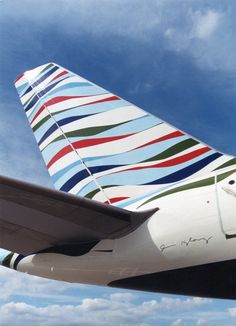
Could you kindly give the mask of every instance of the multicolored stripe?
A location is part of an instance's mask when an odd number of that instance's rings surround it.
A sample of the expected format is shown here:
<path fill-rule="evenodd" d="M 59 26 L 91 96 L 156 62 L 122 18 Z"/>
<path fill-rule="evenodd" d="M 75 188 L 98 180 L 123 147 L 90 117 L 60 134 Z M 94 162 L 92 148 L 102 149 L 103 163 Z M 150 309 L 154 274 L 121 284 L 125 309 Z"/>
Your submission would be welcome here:
<path fill-rule="evenodd" d="M 172 188 L 152 196 L 146 200 L 140 205 L 137 207 L 139 208 L 147 204 L 163 197 L 164 197 L 177 193 L 188 190 L 193 189 L 209 186 L 219 182 L 223 180 L 236 172 L 236 168 L 232 170 L 228 171 L 220 174 L 216 176 L 214 176 L 202 179 L 197 181 L 191 182 L 178 186 Z"/>
<path fill-rule="evenodd" d="M 108 203 L 117 203 L 151 191 L 159 191 L 165 187 L 190 177 L 202 175 L 222 167 L 235 164 L 235 159 L 219 152 L 194 139 L 188 135 L 115 95 L 56 64 L 52 63 L 44 65 L 30 71 L 26 72 L 17 79 L 15 84 L 29 121 L 50 174 L 57 189 Z"/>

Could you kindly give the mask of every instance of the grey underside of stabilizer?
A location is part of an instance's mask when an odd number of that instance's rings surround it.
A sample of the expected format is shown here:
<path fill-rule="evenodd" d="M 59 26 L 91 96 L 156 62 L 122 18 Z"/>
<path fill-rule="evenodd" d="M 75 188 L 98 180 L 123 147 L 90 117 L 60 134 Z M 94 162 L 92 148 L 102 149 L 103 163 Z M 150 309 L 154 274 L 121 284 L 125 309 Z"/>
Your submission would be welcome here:
<path fill-rule="evenodd" d="M 35 185 L 18 180 L 5 177 L 0 177 L 0 247 L 15 252 L 26 255 L 56 246 L 69 244 L 73 246 L 83 243 L 105 239 L 113 239 L 122 237 L 133 231 L 158 210 L 158 208 L 153 210 L 133 212 L 110 205 L 105 204 L 89 199 Z"/>

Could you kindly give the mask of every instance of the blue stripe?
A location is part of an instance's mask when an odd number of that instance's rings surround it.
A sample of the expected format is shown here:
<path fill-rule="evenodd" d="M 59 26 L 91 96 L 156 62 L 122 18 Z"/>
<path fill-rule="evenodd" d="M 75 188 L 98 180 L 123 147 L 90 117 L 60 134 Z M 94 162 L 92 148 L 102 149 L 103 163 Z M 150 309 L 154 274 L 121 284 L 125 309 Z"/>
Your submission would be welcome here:
<path fill-rule="evenodd" d="M 113 136 L 122 135 L 133 133 L 136 133 L 149 129 L 162 123 L 162 121 L 158 119 L 154 119 L 150 116 L 146 115 L 123 123 L 120 125 L 105 131 L 99 133 L 99 137 L 109 137 Z M 75 138 L 73 138 L 73 142 L 74 141 L 78 140 Z"/>
<path fill-rule="evenodd" d="M 183 169 L 165 177 L 159 179 L 152 182 L 147 183 L 145 183 L 149 185 L 154 184 L 158 184 L 171 183 L 179 181 L 184 179 L 188 177 L 197 172 L 213 161 L 222 156 L 223 155 L 219 153 L 215 153 Z"/>
<path fill-rule="evenodd" d="M 159 186 L 159 187 L 155 189 L 142 194 L 116 203 L 114 203 L 114 205 L 119 207 L 124 208 L 134 203 L 146 198 L 148 199 L 150 197 L 155 194 L 156 195 L 160 192 L 166 189 L 170 188 L 170 185 L 166 186 Z"/>
<path fill-rule="evenodd" d="M 59 179 L 65 175 L 66 175 L 66 173 L 76 166 L 82 162 L 80 161 L 76 161 L 74 162 L 68 166 L 62 169 L 55 173 L 56 174 L 51 175 L 53 181 L 57 189 L 56 183 Z M 64 181 L 64 182 L 65 183 L 67 180 Z"/>
<path fill-rule="evenodd" d="M 50 118 L 45 124 L 41 125 L 39 129 L 35 131 L 35 136 L 38 140 L 39 135 L 43 133 L 43 136 L 41 136 L 42 138 L 38 141 L 38 145 L 39 145 L 50 135 L 57 129 L 58 129 L 58 126 L 55 124 L 49 127 L 50 124 L 54 123 L 54 120 Z M 70 117 L 57 121 L 57 122 L 59 126 L 62 126 L 71 122 L 79 120 L 86 117 L 91 116 L 92 115 L 86 115 L 82 116 L 78 116 Z M 44 132 L 45 128 L 47 130 L 45 134 Z M 44 125 L 47 124 L 47 126 Z"/>
<path fill-rule="evenodd" d="M 93 191 L 98 188 L 96 183 L 93 180 L 91 181 L 87 184 L 82 187 L 77 194 L 78 195 L 85 197 L 86 195 L 92 191 Z"/>
<path fill-rule="evenodd" d="M 122 166 L 124 165 L 102 165 L 104 166 L 99 166 L 89 167 L 90 172 L 93 174 L 101 172 L 115 168 L 117 168 Z"/>
<path fill-rule="evenodd" d="M 163 168 L 151 168 L 136 170 L 121 171 L 117 171 L 116 173 L 107 174 L 103 176 L 97 177 L 98 181 L 101 186 L 114 185 L 143 185 L 151 183 L 152 181 L 162 177 L 162 176 L 166 176 L 177 171 L 178 167 L 174 166 L 175 167 Z"/>
<path fill-rule="evenodd" d="M 24 92 L 21 96 L 22 97 L 28 93 L 33 89 L 30 85 Z"/>
<path fill-rule="evenodd" d="M 109 110 L 111 110 L 115 108 L 124 107 L 130 105 L 129 103 L 123 100 L 116 100 L 116 101 L 97 103 L 89 105 L 81 106 L 77 106 L 70 109 L 66 109 L 66 111 L 62 112 L 56 112 L 53 114 L 55 117 L 59 117 L 58 119 L 70 116 L 71 115 L 80 115 L 81 113 L 85 114 L 105 112 Z M 29 121 L 32 122 L 32 120 L 39 108 L 43 105 L 44 101 L 44 98 L 40 98 L 38 102 L 33 110 L 28 117 Z M 50 97 L 46 98 L 50 100 Z"/>
<path fill-rule="evenodd" d="M 106 111 L 121 107 L 124 107 L 130 105 L 129 103 L 123 100 L 119 101 L 115 101 L 107 102 L 96 103 L 88 106 L 79 106 L 69 109 L 65 110 L 67 111 L 55 113 L 54 116 L 59 119 L 71 116 L 72 115 L 89 114 L 93 114 L 102 112 L 106 112 Z"/>
<path fill-rule="evenodd" d="M 159 168 L 152 167 L 144 169 L 123 171 L 105 175 L 100 177 L 97 177 L 98 181 L 101 186 L 110 185 L 143 185 L 160 184 L 172 182 L 176 182 L 187 177 L 197 171 L 201 168 L 201 163 L 203 160 L 203 167 L 208 164 L 214 159 L 209 158 L 209 153 L 201 155 L 201 158 L 198 157 L 190 161 L 185 162 L 181 164 L 169 167 Z M 167 181 L 169 176 L 171 176 L 171 181 Z M 179 179 L 176 174 L 175 178 L 175 173 L 179 173 Z M 188 175 L 188 169 L 191 170 Z M 193 167 L 192 169 L 189 167 Z M 181 175 L 181 171 L 183 171 Z M 165 179 L 163 178 L 168 177 Z"/>
<path fill-rule="evenodd" d="M 64 174 L 55 182 L 55 186 L 58 190 L 59 189 L 70 179 L 77 173 L 83 170 L 84 170 L 84 164 L 78 159 L 76 159 L 76 160 L 73 164 L 69 164 L 71 165 L 65 169 L 62 170 L 64 170 Z M 77 164 L 74 164 L 75 163 Z"/>
<path fill-rule="evenodd" d="M 51 118 L 50 118 L 42 124 L 38 129 L 34 131 L 35 136 L 37 140 L 40 140 L 48 129 L 55 123 L 55 122 L 56 121 Z"/>
<path fill-rule="evenodd" d="M 63 96 L 74 96 L 72 95 L 81 96 L 89 96 L 106 94 L 108 93 L 104 93 L 104 90 L 97 88 L 96 88 L 89 86 L 81 86 L 78 84 L 77 83 L 77 87 L 71 88 L 67 88 L 63 90 L 62 90 L 59 88 L 57 88 L 51 92 L 50 91 L 50 96 L 55 97 L 53 96 L 58 96 L 61 94 L 63 94 Z"/>
<path fill-rule="evenodd" d="M 36 87 L 37 86 L 48 77 L 57 70 L 60 68 L 56 66 L 54 67 L 47 72 L 40 78 L 34 83 L 33 82 L 32 87 Z"/>
<path fill-rule="evenodd" d="M 44 159 L 47 165 L 48 163 L 54 155 L 55 155 L 63 148 L 68 145 L 68 140 L 64 139 L 62 139 L 56 142 L 51 143 L 46 147 L 42 150 L 42 154 Z"/>
<path fill-rule="evenodd" d="M 65 93 L 65 91 L 71 90 L 78 95 L 79 95 L 78 93 L 80 92 L 81 88 L 83 89 L 85 88 L 91 90 L 91 84 L 87 82 L 71 82 L 67 81 L 67 83 L 63 85 L 60 86 L 56 89 L 51 92 L 50 91 L 50 95 L 54 95 L 59 92 L 62 92 L 63 90 L 63 96 Z M 70 75 L 69 77 L 71 77 Z M 104 93 L 104 90 L 103 91 Z"/>
<path fill-rule="evenodd" d="M 28 115 L 28 119 L 30 123 L 31 123 L 34 117 L 37 112 L 41 107 L 45 101 L 45 99 L 43 98 L 39 98 L 38 101 L 35 106 L 31 113 Z"/>
<path fill-rule="evenodd" d="M 22 97 L 24 92 L 28 87 L 29 83 L 28 85 L 28 82 L 25 82 L 24 84 L 18 87 L 17 86 L 17 91 L 20 97 Z"/>
<path fill-rule="evenodd" d="M 45 101 L 44 97 L 42 100 L 41 97 L 42 97 L 50 91 L 50 89 L 52 89 L 59 83 L 63 80 L 70 78 L 72 76 L 68 76 L 64 77 L 58 81 L 51 85 L 50 85 L 46 88 L 37 94 L 37 95 L 38 104 L 31 113 L 28 118 L 31 123 L 31 117 L 33 118 L 35 114 L 35 112 L 40 105 L 41 108 L 41 102 L 45 103 Z M 47 101 L 53 98 L 53 92 L 50 92 L 47 97 Z M 27 110 L 24 111 L 28 111 L 33 105 L 28 108 L 27 106 Z M 63 93 L 63 96 L 65 96 L 67 95 Z M 55 91 L 56 93 L 56 90 Z"/>
<path fill-rule="evenodd" d="M 61 86 L 57 89 L 58 91 L 61 90 L 65 90 L 73 88 L 77 88 L 79 89 L 80 87 L 89 86 L 94 86 L 92 85 L 88 82 L 69 82 L 67 83 L 66 84 Z"/>
<path fill-rule="evenodd" d="M 85 161 L 88 166 L 95 166 L 107 164 L 108 165 L 113 165 L 120 164 L 118 165 L 136 164 L 140 162 L 153 156 L 154 153 L 161 153 L 170 147 L 184 140 L 190 138 L 187 136 L 182 136 L 175 138 L 164 141 L 154 144 L 148 145 L 145 147 L 139 148 L 135 150 L 132 150 L 128 152 L 124 152 L 112 155 L 103 156 L 99 157 L 84 158 Z"/>
<path fill-rule="evenodd" d="M 147 115 L 135 119 L 121 125 L 109 130 L 105 131 L 105 132 L 100 134 L 101 136 L 106 133 L 106 136 L 110 136 L 123 135 L 128 133 L 139 132 L 149 129 L 157 125 L 162 123 L 162 121 L 161 120 L 149 115 Z"/>
<path fill-rule="evenodd" d="M 25 112 L 29 111 L 38 101 L 39 99 L 37 95 L 33 97 L 33 98 L 25 108 Z"/>
<path fill-rule="evenodd" d="M 133 131 L 137 132 L 136 133 L 149 129 L 162 123 L 163 122 L 159 123 L 153 119 L 152 121 L 149 116 L 145 116 L 126 122 L 125 122 L 120 125 L 99 133 L 99 138 L 106 137 L 110 137 L 120 135 L 130 134 Z M 69 137 L 69 139 L 73 142 L 79 141 L 85 139 L 94 138 L 93 134 L 92 136 L 82 137 Z M 101 158 L 102 157 L 94 157 L 96 158 L 91 158 L 92 161 L 93 160 Z M 108 156 L 104 156 L 103 158 L 107 157 Z M 119 154 L 114 154 L 117 155 L 121 155 Z M 88 160 L 90 160 L 90 159 L 89 157 Z M 128 137 L 127 140 L 128 142 Z"/>
<path fill-rule="evenodd" d="M 52 134 L 52 133 L 58 129 L 58 128 L 57 124 L 54 123 L 47 131 L 39 141 L 38 143 L 39 147 L 45 139 L 46 141 L 46 138 Z"/>
<path fill-rule="evenodd" d="M 57 81 L 50 85 L 40 92 L 38 94 L 39 97 L 41 97 L 47 93 L 56 86 L 56 85 L 62 81 L 63 80 L 57 80 Z M 64 80 L 68 78 L 70 77 L 68 76 L 67 76 L 62 79 Z M 51 93 L 50 94 L 51 96 Z"/>
<path fill-rule="evenodd" d="M 94 114 L 86 114 L 88 115 L 76 116 L 71 116 L 67 118 L 62 119 L 58 121 L 57 121 L 59 126 L 62 126 L 71 122 L 79 120 L 85 118 L 89 116 L 91 116 Z"/>
<path fill-rule="evenodd" d="M 87 170 L 85 169 L 77 173 L 64 184 L 60 189 L 61 190 L 67 192 L 68 192 L 77 184 L 81 181 L 90 176 Z"/>

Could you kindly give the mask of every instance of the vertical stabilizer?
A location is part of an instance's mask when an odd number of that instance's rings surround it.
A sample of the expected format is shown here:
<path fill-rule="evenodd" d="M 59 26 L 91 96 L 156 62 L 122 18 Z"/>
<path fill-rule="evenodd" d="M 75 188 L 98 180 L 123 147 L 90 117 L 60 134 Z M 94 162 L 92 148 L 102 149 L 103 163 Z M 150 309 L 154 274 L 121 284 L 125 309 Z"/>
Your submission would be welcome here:
<path fill-rule="evenodd" d="M 108 203 L 120 203 L 131 198 L 153 191 L 157 191 L 185 179 L 210 172 L 222 166 L 228 166 L 236 163 L 235 158 L 225 155 L 202 143 L 158 118 L 148 113 L 117 96 L 54 63 L 50 63 L 26 72 L 17 79 L 15 84 L 30 124 L 50 174 L 57 189 Z"/>

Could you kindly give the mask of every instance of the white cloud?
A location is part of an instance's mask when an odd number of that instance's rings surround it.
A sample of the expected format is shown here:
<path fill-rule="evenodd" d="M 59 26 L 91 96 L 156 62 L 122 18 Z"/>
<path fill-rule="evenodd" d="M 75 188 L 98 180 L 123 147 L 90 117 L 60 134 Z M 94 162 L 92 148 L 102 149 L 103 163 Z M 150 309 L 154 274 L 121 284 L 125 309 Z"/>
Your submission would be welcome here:
<path fill-rule="evenodd" d="M 97 36 L 107 37 L 107 35 L 113 35 L 145 39 L 149 34 L 146 33 L 155 31 L 158 27 L 161 21 L 161 17 L 158 11 L 161 11 L 165 1 L 161 0 L 157 3 L 153 1 L 146 3 L 142 1 L 133 0 L 127 1 L 122 0 L 118 1 L 96 0 L 92 1 L 82 0 L 78 1 L 74 0 L 69 1 L 65 0 L 58 0 L 57 6 L 48 2 L 48 0 L 41 0 L 40 12 L 37 10 L 37 6 L 32 6 L 30 0 L 23 0 L 24 5 L 19 5 L 17 1 L 13 1 L 16 9 L 18 10 L 12 11 L 10 7 L 5 6 L 6 13 L 16 19 L 23 19 L 35 25 L 33 26 L 41 25 L 46 27 L 51 26 L 56 26 L 61 27 L 63 21 L 63 28 L 62 32 L 71 33 L 73 28 L 74 35 L 79 35 L 86 32 L 90 33 L 90 37 Z"/>
<path fill-rule="evenodd" d="M 78 284 L 74 284 L 46 279 L 18 272 L 4 267 L 0 267 L 0 301 L 4 301 L 9 300 L 13 297 L 17 296 L 35 298 L 42 298 L 55 301 L 53 302 L 71 302 L 76 298 L 68 293 L 71 289 L 76 290 L 81 290 L 87 287 L 84 285 Z"/>
<path fill-rule="evenodd" d="M 182 319 L 178 319 L 174 321 L 171 326 L 188 326 L 189 324 L 185 321 Z"/>
<path fill-rule="evenodd" d="M 205 69 L 211 69 L 231 72 L 236 70 L 236 65 L 234 55 L 236 50 L 235 35 L 235 27 L 234 18 L 235 4 L 231 3 L 233 6 L 221 7 L 216 3 L 209 8 L 208 5 L 200 2 L 196 3 L 183 1 L 184 5 L 175 8 L 176 17 L 172 17 L 168 13 L 166 18 L 167 24 L 162 24 L 163 28 L 165 27 L 163 34 L 166 40 L 166 45 L 171 51 L 175 51 L 183 55 L 188 56 L 193 59 L 198 66 Z"/>
<path fill-rule="evenodd" d="M 184 55 L 192 56 L 201 66 L 213 68 L 230 69 L 235 68 L 235 36 L 233 0 L 229 6 L 233 9 L 224 11 L 212 3 L 210 9 L 201 1 L 154 1 L 146 2 L 138 0 L 130 1 L 116 1 L 94 0 L 92 4 L 88 0 L 75 1 L 58 1 L 57 6 L 44 0 L 40 2 L 40 10 L 29 1 L 23 2 L 12 1 L 7 14 L 8 20 L 18 26 L 18 35 L 12 39 L 13 53 L 18 46 L 33 47 L 35 53 L 39 52 L 43 58 L 44 47 L 40 38 L 36 38 L 33 30 L 28 29 L 28 33 L 32 36 L 27 44 L 22 42 L 21 34 L 25 36 L 20 27 L 25 25 L 20 23 L 16 24 L 17 20 L 24 22 L 29 20 L 33 29 L 46 29 L 48 34 L 56 25 L 65 40 L 65 48 L 67 42 L 85 35 L 87 39 L 96 38 L 96 46 L 107 45 L 106 41 L 109 36 L 115 41 L 111 44 L 116 45 L 116 39 L 125 39 L 124 46 L 129 46 L 131 39 L 138 43 L 144 44 L 143 48 L 153 56 L 154 60 L 159 50 L 164 57 L 166 50 L 177 51 L 182 51 Z M 212 300 L 197 298 L 187 298 L 165 297 L 159 299 L 147 300 L 145 294 L 139 298 L 135 293 L 114 293 L 109 296 L 90 298 L 81 293 L 85 286 L 42 279 L 22 274 L 6 269 L 0 269 L 0 300 L 4 303 L 0 308 L 0 325 L 15 324 L 33 325 L 31 324 L 52 325 L 68 324 L 91 325 L 137 325 L 142 326 L 155 323 L 156 326 L 161 317 L 169 317 L 171 321 L 176 318 L 174 326 L 186 326 L 188 322 L 181 316 L 180 312 L 190 315 L 194 309 L 202 309 Z M 15 147 L 11 147 L 11 156 L 4 157 L 4 170 L 20 175 L 15 163 L 13 170 L 9 162 L 23 161 L 27 169 L 27 178 L 32 177 L 35 166 L 39 167 L 38 156 L 26 161 L 26 156 L 30 157 L 28 148 L 31 137 L 22 139 L 18 129 L 16 135 L 21 139 L 20 143 L 15 141 Z M 113 51 L 119 49 L 135 61 L 136 55 L 119 44 Z M 138 93 L 142 87 L 148 93 L 151 85 L 143 83 L 135 84 L 134 91 Z M 206 319 L 194 320 L 197 326 L 210 325 Z M 29 300 L 46 303 L 43 307 L 39 307 L 35 304 L 26 304 Z M 230 308 L 228 312 L 231 317 L 236 317 L 236 308 Z M 0 128 L 8 128 L 12 139 L 12 131 L 8 125 L 2 123 Z M 6 111 L 11 112 L 10 118 L 12 119 L 12 108 L 10 104 Z M 148 60 L 141 64 L 149 65 Z M 5 55 L 3 47 L 1 58 Z M 93 288 L 93 297 L 97 289 Z M 6 299 L 12 301 L 5 304 Z M 48 306 L 48 302 L 55 303 Z M 5 140 L 2 136 L 3 146 Z"/>
<path fill-rule="evenodd" d="M 152 325 L 153 320 L 162 320 L 166 318 L 166 314 L 171 316 L 170 321 L 173 316 L 177 316 L 182 312 L 189 312 L 193 309 L 210 304 L 212 300 L 200 298 L 182 298 L 165 296 L 158 299 L 154 299 L 148 300 L 144 297 L 132 292 L 115 292 L 108 295 L 103 292 L 101 296 L 89 297 L 84 292 L 88 287 L 83 285 L 54 281 L 32 276 L 14 271 L 6 268 L 0 268 L 0 285 L 1 289 L 0 296 L 0 317 L 0 325 L 12 324 L 16 325 L 30 325 L 34 324 L 41 325 L 63 325 L 66 318 L 66 325 L 73 325 L 78 324 L 81 326 L 94 325 L 98 326 L 103 325 L 115 325 L 126 326 L 130 325 L 145 326 Z M 185 326 L 184 322 L 182 324 L 177 325 Z M 17 314 L 17 321 L 14 320 Z M 51 302 L 55 304 L 48 304 Z"/>
<path fill-rule="evenodd" d="M 161 303 L 162 307 L 166 307 L 168 309 L 172 309 L 170 310 L 177 309 L 189 309 L 194 307 L 195 306 L 200 306 L 202 305 L 211 303 L 213 301 L 210 299 L 196 297 L 184 299 L 168 297 L 164 297 L 161 299 Z"/>
<path fill-rule="evenodd" d="M 14 321 L 15 326 L 22 324 L 27 325 L 35 324 L 40 325 L 64 325 L 66 320 L 66 325 L 73 325 L 77 324 L 81 325 L 104 325 L 108 326 L 113 325 L 127 325 L 146 326 L 150 325 L 152 319 L 158 317 L 161 326 L 161 320 L 166 318 L 165 314 L 168 310 L 174 313 L 172 309 L 176 309 L 180 312 L 201 304 L 205 304 L 207 300 L 191 299 L 179 299 L 163 297 L 160 301 L 154 300 L 141 302 L 139 297 L 131 293 L 115 293 L 106 298 L 85 298 L 81 300 L 79 304 L 75 305 L 67 304 L 62 305 L 56 304 L 38 307 L 32 304 L 27 304 L 23 302 L 11 302 L 4 304 L 0 307 L 1 324 L 10 324 Z M 187 326 L 188 324 L 181 319 L 178 319 L 171 325 L 176 326 Z M 15 316 L 17 316 L 17 320 L 15 322 Z M 134 300 L 139 299 L 138 303 Z M 62 313 L 64 317 L 62 320 Z"/>
<path fill-rule="evenodd" d="M 198 320 L 197 321 L 196 326 L 209 326 L 214 324 L 208 322 L 208 321 L 204 319 L 200 319 Z"/>
<path fill-rule="evenodd" d="M 236 307 L 232 307 L 234 308 L 229 308 L 228 311 L 230 316 L 232 317 L 236 317 Z"/>
<path fill-rule="evenodd" d="M 92 2 L 87 0 L 75 1 L 58 0 L 57 6 L 48 4 L 48 0 L 41 0 L 40 12 L 36 6 L 32 6 L 30 0 L 23 0 L 24 5 L 20 2 L 14 1 L 14 12 L 11 6 L 3 6 L 3 13 L 20 26 L 20 20 L 40 29 L 60 31 L 61 35 L 69 40 L 81 39 L 96 40 L 98 47 L 107 46 L 109 40 L 112 40 L 112 51 L 127 51 L 127 55 L 131 57 L 132 63 L 137 59 L 129 47 L 129 40 L 146 47 L 147 51 L 157 55 L 169 49 L 189 55 L 200 65 L 205 67 L 224 70 L 236 69 L 234 54 L 236 49 L 235 36 L 235 4 L 233 0 L 224 6 L 219 0 L 212 2 L 202 0 L 196 1 L 184 0 L 180 1 L 172 0 L 167 1 L 161 0 L 157 1 L 153 0 L 146 2 L 141 0 L 119 1 L 96 0 Z M 36 42 L 40 53 L 44 56 L 41 39 L 33 38 L 31 42 Z M 28 34 L 33 35 L 30 28 Z M 16 37 L 16 43 L 20 37 Z M 16 46 L 14 42 L 13 49 Z"/>
<path fill-rule="evenodd" d="M 139 297 L 135 294 L 131 293 L 114 293 L 110 295 L 110 299 L 114 301 L 129 301 L 137 298 Z"/>
<path fill-rule="evenodd" d="M 192 33 L 194 37 L 205 40 L 212 36 L 216 31 L 220 24 L 220 22 L 222 18 L 222 13 L 212 10 L 209 9 L 208 11 L 204 13 L 200 11 L 196 11 L 193 15 L 193 26 Z"/>
<path fill-rule="evenodd" d="M 193 322 L 188 316 L 188 321 L 181 318 L 175 320 L 171 325 L 172 326 L 188 326 L 192 325 L 199 326 L 216 326 L 216 324 L 214 322 L 206 320 L 207 319 L 199 319 Z"/>

